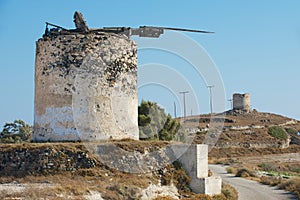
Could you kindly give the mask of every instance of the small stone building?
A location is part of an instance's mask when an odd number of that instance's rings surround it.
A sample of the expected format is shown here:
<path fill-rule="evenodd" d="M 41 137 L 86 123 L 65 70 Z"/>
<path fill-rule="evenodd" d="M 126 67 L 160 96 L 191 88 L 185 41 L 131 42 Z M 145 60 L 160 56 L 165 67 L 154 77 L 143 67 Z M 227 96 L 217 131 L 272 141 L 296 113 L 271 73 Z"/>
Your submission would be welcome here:
<path fill-rule="evenodd" d="M 47 27 L 45 34 L 36 42 L 35 81 L 34 118 L 34 128 L 33 139 L 36 141 L 63 141 L 92 140 L 119 139 L 125 138 L 138 139 L 137 106 L 138 108 L 137 85 L 137 48 L 135 42 L 124 35 L 106 32 L 96 31 L 89 31 L 82 19 L 77 17 L 75 12 L 74 19 L 75 23 L 82 23 L 76 25 L 77 29 L 71 30 L 63 29 L 58 27 L 49 31 Z"/>
<path fill-rule="evenodd" d="M 245 112 L 249 112 L 251 111 L 250 106 L 250 94 L 248 93 L 242 94 L 236 93 L 234 94 L 233 95 L 233 110 L 240 110 Z"/>

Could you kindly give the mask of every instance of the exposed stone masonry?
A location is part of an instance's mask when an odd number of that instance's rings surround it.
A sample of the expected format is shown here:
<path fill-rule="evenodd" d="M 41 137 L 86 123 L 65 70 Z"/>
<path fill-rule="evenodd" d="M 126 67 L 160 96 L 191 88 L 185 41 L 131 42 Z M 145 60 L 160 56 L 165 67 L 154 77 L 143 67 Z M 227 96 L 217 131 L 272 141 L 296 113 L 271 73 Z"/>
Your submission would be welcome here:
<path fill-rule="evenodd" d="M 138 139 L 137 112 L 137 57 L 136 44 L 125 36 L 111 33 L 96 32 L 90 33 L 75 33 L 57 35 L 45 35 L 37 41 L 36 53 L 35 76 L 35 105 L 34 140 L 41 141 L 65 141 L 88 140 L 99 140 L 112 138 L 116 139 L 127 138 Z"/>
<path fill-rule="evenodd" d="M 95 167 L 97 165 L 97 161 L 94 159 L 89 157 L 88 151 L 79 150 L 73 151 L 68 148 L 61 147 L 59 148 L 50 146 L 46 146 L 42 148 L 25 148 L 20 145 L 19 148 L 11 149 L 1 149 L 0 160 L 0 175 L 17 176 L 31 175 L 38 174 L 52 174 L 61 172 L 66 171 L 76 171 L 79 169 L 87 169 Z"/>
<path fill-rule="evenodd" d="M 233 95 L 233 110 L 238 110 L 240 111 L 249 113 L 251 111 L 250 100 L 250 94 L 248 93 L 242 94 L 236 93 L 234 94 Z"/>

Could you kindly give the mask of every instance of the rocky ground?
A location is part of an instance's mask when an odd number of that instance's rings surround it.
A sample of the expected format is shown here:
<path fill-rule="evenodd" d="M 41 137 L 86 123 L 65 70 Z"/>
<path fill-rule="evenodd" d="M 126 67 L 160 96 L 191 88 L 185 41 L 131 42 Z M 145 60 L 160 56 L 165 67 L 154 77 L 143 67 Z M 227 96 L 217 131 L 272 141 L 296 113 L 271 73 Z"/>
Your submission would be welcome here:
<path fill-rule="evenodd" d="M 300 122 L 296 120 L 275 114 L 253 111 L 249 113 L 245 113 L 238 111 L 228 111 L 220 114 L 204 115 L 187 117 L 187 120 L 180 119 L 186 129 L 193 133 L 191 136 L 194 143 L 211 142 L 207 139 L 213 140 L 213 145 L 214 149 L 240 148 L 251 149 L 266 149 L 267 152 L 269 148 L 281 149 L 287 147 L 291 144 L 300 145 L 300 137 L 295 134 L 300 131 Z M 285 139 L 276 138 L 269 134 L 270 127 L 279 127 L 285 131 L 288 137 Z"/>
<path fill-rule="evenodd" d="M 159 199 L 168 196 L 169 199 L 176 199 L 211 198 L 192 193 L 188 187 L 189 178 L 183 169 L 177 164 L 170 160 L 166 160 L 166 155 L 159 150 L 171 144 L 168 142 L 123 140 L 125 141 L 112 141 L 104 143 L 101 148 L 95 148 L 96 143 L 38 143 L 16 144 L 0 144 L 0 199 L 108 199 Z M 272 137 L 268 132 L 268 128 L 272 126 L 282 127 L 286 131 L 290 128 L 299 132 L 300 125 L 298 121 L 277 115 L 257 112 L 245 113 L 227 112 L 226 115 L 214 115 L 213 119 L 208 115 L 188 117 L 185 125 L 191 130 L 198 130 L 191 134 L 193 143 L 202 143 L 207 136 L 211 137 L 219 134 L 216 143 L 209 153 L 209 159 L 211 163 L 229 164 L 237 168 L 248 167 L 254 170 L 262 170 L 262 167 L 273 167 L 278 171 L 288 171 L 298 174 L 300 145 L 293 141 L 283 140 Z M 234 192 L 229 186 L 224 186 L 222 195 L 215 198 L 224 199 L 236 199 Z M 222 123 L 220 132 L 216 131 L 218 126 Z M 99 157 L 99 151 L 104 155 Z"/>
<path fill-rule="evenodd" d="M 0 199 L 102 199 L 153 199 L 167 197 L 170 199 L 188 199 L 201 196 L 194 193 L 189 189 L 189 183 L 190 179 L 178 161 L 168 160 L 167 152 L 162 150 L 171 143 L 165 142 L 155 142 L 124 140 L 126 141 L 110 141 L 100 145 L 95 143 L 84 144 L 82 143 L 38 143 L 16 144 L 1 144 L 0 147 L 1 152 L 0 157 Z M 229 199 L 223 194 L 218 196 L 223 199 Z M 231 187 L 227 186 L 226 191 L 232 191 Z M 99 150 L 104 156 L 99 157 Z M 101 146 L 95 151 L 95 146 Z M 227 192 L 226 195 L 232 195 Z"/>

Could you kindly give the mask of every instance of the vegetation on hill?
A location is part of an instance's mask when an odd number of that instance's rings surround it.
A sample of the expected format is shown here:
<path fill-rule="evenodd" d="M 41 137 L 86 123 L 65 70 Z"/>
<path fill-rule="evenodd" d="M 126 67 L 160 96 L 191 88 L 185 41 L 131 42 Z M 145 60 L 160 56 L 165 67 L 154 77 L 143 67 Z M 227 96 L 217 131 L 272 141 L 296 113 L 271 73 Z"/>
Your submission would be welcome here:
<path fill-rule="evenodd" d="M 288 136 L 287 135 L 284 129 L 278 126 L 273 126 L 268 129 L 268 133 L 272 136 L 278 139 L 282 139 L 286 140 Z"/>
<path fill-rule="evenodd" d="M 284 129 L 286 130 L 285 131 L 289 134 L 292 135 L 297 136 L 298 131 L 294 128 L 288 127 Z"/>
<path fill-rule="evenodd" d="M 31 140 L 32 136 L 32 126 L 29 125 L 24 122 L 25 121 L 19 120 L 15 120 L 14 122 L 10 123 L 6 123 L 3 128 L 3 129 L 0 133 L 0 142 L 3 143 L 15 143 L 28 142 Z"/>

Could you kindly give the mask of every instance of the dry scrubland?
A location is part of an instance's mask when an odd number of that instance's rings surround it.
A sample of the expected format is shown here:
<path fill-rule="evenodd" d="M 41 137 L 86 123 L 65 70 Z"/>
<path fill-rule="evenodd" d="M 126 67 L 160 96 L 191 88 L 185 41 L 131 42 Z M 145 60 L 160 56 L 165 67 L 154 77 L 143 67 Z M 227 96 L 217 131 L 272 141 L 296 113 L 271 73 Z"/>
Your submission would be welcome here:
<path fill-rule="evenodd" d="M 38 199 L 42 198 L 53 199 L 79 199 L 100 198 L 100 194 L 103 199 L 147 199 L 151 198 L 160 199 L 171 199 L 178 197 L 185 199 L 236 199 L 237 195 L 234 189 L 227 185 L 223 185 L 222 194 L 212 197 L 205 195 L 198 195 L 191 192 L 188 186 L 190 179 L 182 168 L 179 162 L 174 162 L 165 166 L 164 168 L 141 174 L 137 173 L 125 173 L 106 166 L 99 162 L 96 157 L 89 153 L 84 145 L 80 143 L 29 143 L 25 144 L 0 144 L 0 150 L 9 157 L 2 160 L 0 181 L 1 199 Z M 169 144 L 168 142 L 154 142 L 125 140 L 112 142 L 117 146 L 128 151 L 137 151 L 143 153 L 146 151 L 154 151 Z M 32 160 L 31 153 L 35 159 L 37 157 L 36 153 L 45 156 L 33 161 L 36 162 L 44 161 L 46 157 L 48 162 L 43 165 L 34 163 L 24 163 Z M 18 155 L 18 157 L 13 159 L 20 161 L 9 162 L 11 155 Z M 176 192 L 171 192 L 159 191 L 158 186 L 163 189 L 172 191 L 176 190 Z M 81 166 L 78 165 L 80 159 Z"/>
<path fill-rule="evenodd" d="M 162 169 L 141 174 L 135 173 L 125 173 L 109 167 L 100 162 L 97 157 L 90 153 L 84 144 L 78 143 L 28 143 L 24 144 L 0 144 L 2 155 L 7 155 L 5 160 L 2 156 L 0 165 L 1 199 L 39 199 L 43 198 L 54 199 L 102 199 L 140 199 L 144 198 L 163 199 L 173 199 L 177 197 L 184 199 L 237 199 L 237 192 L 228 185 L 223 185 L 221 195 L 211 197 L 192 193 L 188 186 L 189 178 L 178 162 L 167 165 Z M 269 185 L 276 185 L 280 188 L 293 192 L 299 196 L 300 156 L 300 146 L 297 142 L 295 131 L 300 130 L 300 123 L 278 115 L 254 112 L 246 114 L 228 113 L 225 117 L 224 129 L 216 145 L 209 153 L 209 162 L 229 165 L 227 171 L 242 177 L 253 179 Z M 143 154 L 147 152 L 156 151 L 161 148 L 167 146 L 170 142 L 122 140 L 124 141 L 111 141 L 118 147 L 130 152 L 139 152 Z M 207 115 L 200 116 L 188 119 L 189 126 L 200 127 L 207 126 Z M 282 144 L 286 144 L 287 138 L 281 137 L 282 131 L 289 138 L 295 137 L 288 148 L 282 148 Z M 202 143 L 205 134 L 199 131 L 194 139 L 194 143 Z M 21 156 L 25 157 L 32 153 L 33 157 L 28 157 L 29 164 L 24 163 Z M 280 131 L 276 128 L 275 133 L 270 132 L 271 127 L 279 127 Z M 249 128 L 232 130 L 232 127 L 248 127 Z M 14 160 L 14 163 L 9 163 L 9 160 Z"/>
<path fill-rule="evenodd" d="M 256 112 L 245 114 L 234 114 L 225 116 L 225 127 L 235 126 L 244 127 L 250 127 L 242 130 L 233 130 L 225 129 L 219 139 L 215 148 L 209 153 L 210 163 L 224 164 L 229 166 L 227 168 L 228 173 L 234 174 L 238 177 L 242 177 L 257 181 L 267 185 L 276 186 L 281 189 L 295 193 L 300 199 L 300 145 L 299 141 L 300 137 L 296 135 L 300 130 L 300 125 L 299 121 L 294 120 L 278 115 L 267 113 L 260 113 Z M 284 141 L 288 141 L 290 145 L 286 148 L 282 148 Z M 201 141 L 203 136 L 200 133 L 195 140 Z"/>

